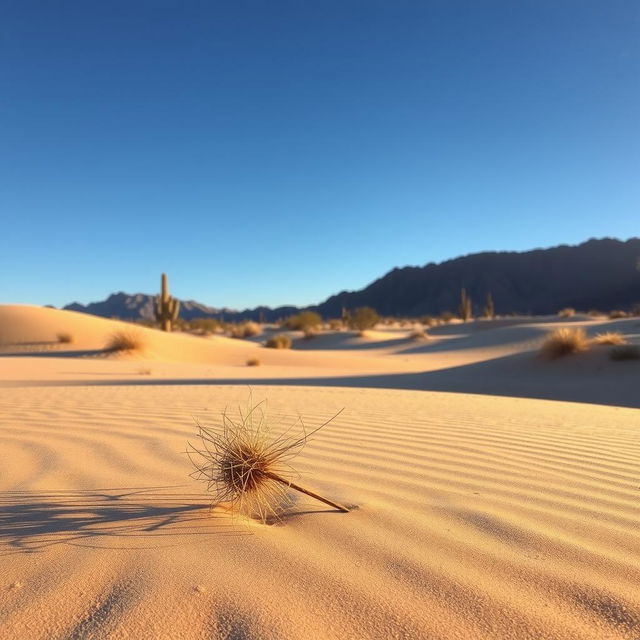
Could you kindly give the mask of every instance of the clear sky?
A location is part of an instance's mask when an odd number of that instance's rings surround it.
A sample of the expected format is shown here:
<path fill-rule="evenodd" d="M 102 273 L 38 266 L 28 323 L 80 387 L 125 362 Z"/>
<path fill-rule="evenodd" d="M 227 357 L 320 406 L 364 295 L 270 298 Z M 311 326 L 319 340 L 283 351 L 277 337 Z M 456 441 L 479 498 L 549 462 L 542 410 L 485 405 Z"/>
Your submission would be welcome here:
<path fill-rule="evenodd" d="M 640 3 L 636 0 L 352 0 L 62 1 L 4 0 L 0 20 L 0 301 L 58 305 L 99 300 L 116 291 L 157 292 L 160 272 L 168 271 L 172 293 L 219 307 L 316 303 L 343 289 L 359 289 L 395 266 L 420 265 L 483 250 L 519 250 L 609 236 L 624 238 L 640 235 Z"/>

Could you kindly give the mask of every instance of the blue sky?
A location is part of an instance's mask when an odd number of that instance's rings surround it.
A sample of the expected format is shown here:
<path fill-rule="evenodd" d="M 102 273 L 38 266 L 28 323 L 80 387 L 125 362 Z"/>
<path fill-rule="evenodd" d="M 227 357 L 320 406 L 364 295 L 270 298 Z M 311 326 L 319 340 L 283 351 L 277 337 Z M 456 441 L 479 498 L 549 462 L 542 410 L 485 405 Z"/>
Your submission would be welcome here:
<path fill-rule="evenodd" d="M 161 271 L 168 272 L 173 294 L 221 307 L 316 303 L 343 289 L 359 289 L 395 266 L 420 265 L 483 250 L 520 250 L 608 236 L 626 238 L 639 235 L 640 170 L 640 4 L 635 0 L 580 0 L 262 1 L 36 2 L 17 0 L 4 3 L 0 25 L 0 171 L 0 301 L 57 305 L 98 300 L 115 291 L 156 292 Z"/>

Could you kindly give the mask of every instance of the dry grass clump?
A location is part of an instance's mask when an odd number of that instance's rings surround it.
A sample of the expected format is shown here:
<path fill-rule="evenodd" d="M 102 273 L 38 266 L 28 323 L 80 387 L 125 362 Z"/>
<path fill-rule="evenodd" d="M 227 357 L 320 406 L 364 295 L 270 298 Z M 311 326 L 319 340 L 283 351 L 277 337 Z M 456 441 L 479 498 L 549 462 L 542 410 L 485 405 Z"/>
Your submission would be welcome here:
<path fill-rule="evenodd" d="M 246 365 L 249 366 L 259 366 L 261 363 L 259 359 L 257 358 L 250 358 L 246 361 Z"/>
<path fill-rule="evenodd" d="M 118 352 L 122 353 L 127 352 L 139 352 L 144 350 L 145 346 L 145 341 L 139 332 L 128 330 L 119 330 L 110 335 L 105 346 L 105 351 L 110 352 Z"/>
<path fill-rule="evenodd" d="M 290 348 L 292 343 L 291 339 L 287 336 L 283 334 L 277 334 L 277 335 L 269 337 L 264 345 L 269 348 L 280 349 L 286 349 Z"/>
<path fill-rule="evenodd" d="M 231 337 L 241 339 L 251 337 L 257 335 L 261 333 L 261 329 L 260 324 L 250 321 L 244 323 L 236 325 L 231 325 L 229 329 L 229 333 Z"/>
<path fill-rule="evenodd" d="M 614 347 L 610 352 L 610 358 L 615 361 L 640 360 L 640 346 L 627 344 Z"/>
<path fill-rule="evenodd" d="M 627 342 L 623 335 L 618 332 L 606 332 L 604 333 L 598 334 L 592 339 L 592 343 L 598 345 L 610 345 L 617 346 L 626 344 Z"/>
<path fill-rule="evenodd" d="M 588 348 L 589 344 L 585 331 L 581 328 L 560 328 L 550 333 L 543 342 L 540 351 L 542 355 L 550 359 L 554 359 L 568 355 L 584 351 Z"/>
<path fill-rule="evenodd" d="M 62 344 L 70 344 L 74 342 L 74 340 L 73 335 L 67 332 L 59 332 L 56 336 L 59 343 Z"/>
<path fill-rule="evenodd" d="M 361 334 L 368 329 L 373 329 L 380 319 L 377 312 L 373 308 L 365 306 L 355 309 L 350 318 L 349 323 L 350 327 L 361 332 Z"/>
<path fill-rule="evenodd" d="M 328 326 L 330 330 L 338 331 L 343 329 L 344 328 L 344 324 L 342 320 L 340 319 L 330 319 L 328 322 Z"/>
<path fill-rule="evenodd" d="M 574 316 L 576 312 L 574 308 L 570 308 L 568 307 L 562 309 L 558 311 L 558 316 L 562 318 L 569 318 Z"/>
<path fill-rule="evenodd" d="M 613 310 L 608 313 L 610 319 L 620 319 L 628 317 L 628 313 L 623 310 Z"/>
<path fill-rule="evenodd" d="M 434 317 L 429 315 L 426 315 L 421 318 L 420 322 L 424 325 L 430 327 L 435 326 L 439 323 L 438 322 L 437 318 Z"/>
<path fill-rule="evenodd" d="M 410 334 L 409 338 L 413 341 L 423 341 L 428 339 L 428 337 L 425 331 L 421 329 L 416 329 Z"/>
<path fill-rule="evenodd" d="M 331 501 L 294 483 L 291 478 L 295 473 L 289 464 L 290 460 L 300 452 L 311 435 L 330 422 L 333 418 L 310 433 L 306 433 L 301 420 L 302 434 L 298 437 L 289 437 L 287 433 L 275 439 L 269 436 L 263 402 L 254 406 L 250 404 L 246 412 L 239 411 L 239 419 L 233 420 L 225 411 L 222 415 L 222 425 L 216 429 L 198 425 L 198 445 L 188 443 L 186 452 L 195 468 L 191 476 L 206 483 L 208 491 L 212 492 L 215 504 L 228 503 L 237 512 L 256 517 L 264 523 L 269 519 L 280 515 L 286 502 L 287 489 L 293 489 L 315 498 L 341 511 L 350 511 L 347 507 Z"/>

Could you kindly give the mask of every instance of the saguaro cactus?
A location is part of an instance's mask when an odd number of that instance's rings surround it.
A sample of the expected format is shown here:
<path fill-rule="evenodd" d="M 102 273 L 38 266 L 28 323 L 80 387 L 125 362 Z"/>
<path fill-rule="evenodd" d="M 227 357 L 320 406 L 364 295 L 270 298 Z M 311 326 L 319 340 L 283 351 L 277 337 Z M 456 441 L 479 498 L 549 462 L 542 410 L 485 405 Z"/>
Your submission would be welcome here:
<path fill-rule="evenodd" d="M 162 330 L 169 332 L 172 330 L 172 324 L 178 317 L 180 306 L 179 300 L 171 297 L 168 292 L 167 276 L 163 273 L 161 279 L 161 294 L 156 297 L 154 304 L 154 313 L 156 319 L 161 325 Z"/>
<path fill-rule="evenodd" d="M 472 315 L 472 303 L 471 299 L 467 294 L 464 288 L 461 291 L 461 296 L 459 308 L 459 312 L 460 318 L 464 321 L 471 319 Z"/>
<path fill-rule="evenodd" d="M 495 315 L 495 310 L 491 292 L 486 294 L 486 300 L 484 310 L 484 314 L 485 318 L 492 319 Z"/>

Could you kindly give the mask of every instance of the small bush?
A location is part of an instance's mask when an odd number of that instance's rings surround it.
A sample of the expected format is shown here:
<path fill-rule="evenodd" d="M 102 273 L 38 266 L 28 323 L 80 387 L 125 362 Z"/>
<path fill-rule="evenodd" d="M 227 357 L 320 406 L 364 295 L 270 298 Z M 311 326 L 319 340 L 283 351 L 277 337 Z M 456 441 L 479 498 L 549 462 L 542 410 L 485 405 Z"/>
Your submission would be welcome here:
<path fill-rule="evenodd" d="M 416 341 L 423 341 L 428 339 L 428 337 L 424 330 L 420 329 L 417 329 L 412 332 L 409 336 L 411 340 Z"/>
<path fill-rule="evenodd" d="M 145 346 L 142 336 L 137 331 L 120 330 L 115 332 L 109 337 L 105 346 L 105 350 L 109 352 L 135 352 L 142 351 Z"/>
<path fill-rule="evenodd" d="M 257 358 L 251 358 L 246 361 L 246 365 L 249 366 L 259 366 L 261 363 L 259 359 Z"/>
<path fill-rule="evenodd" d="M 269 338 L 264 345 L 269 348 L 280 349 L 287 349 L 291 347 L 291 339 L 287 336 L 283 334 L 279 334 Z"/>
<path fill-rule="evenodd" d="M 74 342 L 74 338 L 73 338 L 72 334 L 71 334 L 67 332 L 59 332 L 57 335 L 57 339 L 60 344 L 70 344 Z"/>
<path fill-rule="evenodd" d="M 449 311 L 445 311 L 440 314 L 440 319 L 443 323 L 447 324 L 451 322 L 455 317 L 455 315 Z"/>
<path fill-rule="evenodd" d="M 201 318 L 195 318 L 188 323 L 188 330 L 205 335 L 209 335 L 213 334 L 221 328 L 221 324 L 216 318 Z"/>
<path fill-rule="evenodd" d="M 598 310 L 592 309 L 587 312 L 588 317 L 598 318 L 607 315 L 602 312 Z"/>
<path fill-rule="evenodd" d="M 579 352 L 584 351 L 588 348 L 588 341 L 584 330 L 580 328 L 571 329 L 567 328 L 561 328 L 550 333 L 545 339 L 541 347 L 541 354 L 550 359 L 554 359 Z"/>
<path fill-rule="evenodd" d="M 430 315 L 426 315 L 421 318 L 420 322 L 425 326 L 431 327 L 435 326 L 439 323 L 438 322 L 436 318 Z"/>
<path fill-rule="evenodd" d="M 628 345 L 617 346 L 612 349 L 609 354 L 611 359 L 615 361 L 640 360 L 640 347 L 636 345 Z"/>
<path fill-rule="evenodd" d="M 597 345 L 612 345 L 617 346 L 626 344 L 626 339 L 620 333 L 616 332 L 606 332 L 604 333 L 598 334 L 593 338 L 592 342 Z"/>
<path fill-rule="evenodd" d="M 230 325 L 229 329 L 229 333 L 231 337 L 241 339 L 257 335 L 261 333 L 261 326 L 254 322 L 249 321 L 244 323 L 236 325 Z"/>
<path fill-rule="evenodd" d="M 612 319 L 619 319 L 628 317 L 628 313 L 622 310 L 613 310 L 609 312 L 609 318 Z"/>
<path fill-rule="evenodd" d="M 322 324 L 322 318 L 318 313 L 310 311 L 303 311 L 287 319 L 284 324 L 285 328 L 292 330 L 298 330 L 307 332 L 316 328 Z"/>
<path fill-rule="evenodd" d="M 562 318 L 570 318 L 574 316 L 576 312 L 575 309 L 567 307 L 562 309 L 558 311 L 558 316 Z"/>
<path fill-rule="evenodd" d="M 350 318 L 350 327 L 361 332 L 374 327 L 378 323 L 379 319 L 378 313 L 373 308 L 365 306 L 355 309 Z"/>
<path fill-rule="evenodd" d="M 340 319 L 331 319 L 328 323 L 329 329 L 332 330 L 338 331 L 342 329 L 343 329 L 344 325 L 343 321 Z"/>

